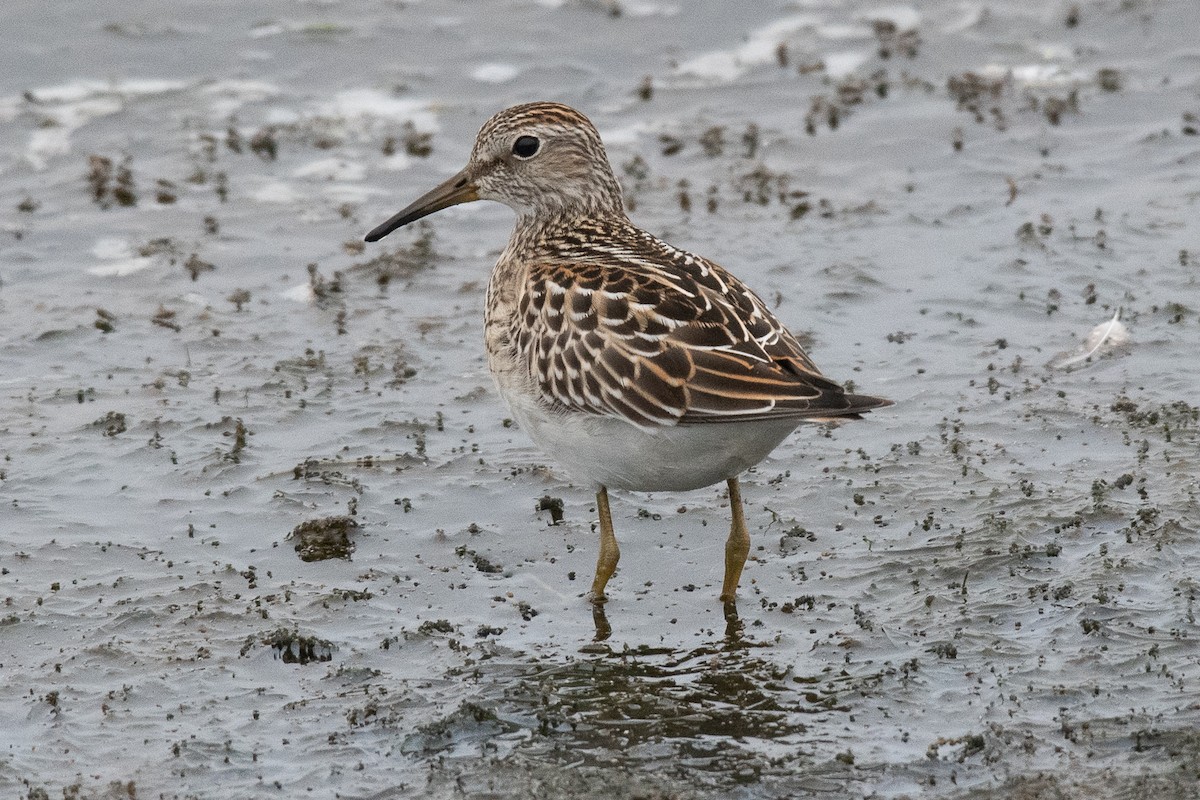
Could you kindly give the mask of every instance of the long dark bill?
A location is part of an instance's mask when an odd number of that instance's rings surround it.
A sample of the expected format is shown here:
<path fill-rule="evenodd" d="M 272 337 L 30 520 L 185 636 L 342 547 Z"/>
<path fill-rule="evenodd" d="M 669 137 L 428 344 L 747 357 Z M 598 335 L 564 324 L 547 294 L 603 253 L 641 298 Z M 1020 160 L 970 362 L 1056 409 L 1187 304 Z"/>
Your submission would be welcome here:
<path fill-rule="evenodd" d="M 418 199 L 385 222 L 375 228 L 364 237 L 366 242 L 375 242 L 401 227 L 435 212 L 454 205 L 478 200 L 477 188 L 470 180 L 464 169 Z"/>

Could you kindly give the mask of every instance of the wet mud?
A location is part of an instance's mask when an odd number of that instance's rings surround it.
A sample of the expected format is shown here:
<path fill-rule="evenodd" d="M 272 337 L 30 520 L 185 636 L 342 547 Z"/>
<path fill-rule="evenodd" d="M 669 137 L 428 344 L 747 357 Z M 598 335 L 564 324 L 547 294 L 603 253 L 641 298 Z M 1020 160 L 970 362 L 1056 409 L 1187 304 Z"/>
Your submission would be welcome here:
<path fill-rule="evenodd" d="M 1197 298 L 1200 9 L 1193 2 L 957 3 L 784 2 L 756 4 L 627 2 L 252 4 L 109 5 L 90 14 L 20 0 L 7 9 L 0 76 L 0 486 L 0 794 L 21 798 L 244 797 L 1191 798 L 1200 773 L 1197 603 L 1200 302 Z M 362 234 L 464 164 L 478 126 L 499 108 L 537 98 L 570 102 L 595 120 L 639 225 L 729 267 L 762 295 L 831 376 L 897 403 L 859 423 L 801 430 L 741 481 L 753 544 L 736 607 L 718 603 L 729 508 L 724 489 L 612 496 L 622 560 L 601 610 L 586 603 L 597 547 L 595 496 L 531 446 L 492 390 L 482 347 L 483 290 L 513 222 L 510 210 L 482 203 L 453 209 L 371 246 Z"/>

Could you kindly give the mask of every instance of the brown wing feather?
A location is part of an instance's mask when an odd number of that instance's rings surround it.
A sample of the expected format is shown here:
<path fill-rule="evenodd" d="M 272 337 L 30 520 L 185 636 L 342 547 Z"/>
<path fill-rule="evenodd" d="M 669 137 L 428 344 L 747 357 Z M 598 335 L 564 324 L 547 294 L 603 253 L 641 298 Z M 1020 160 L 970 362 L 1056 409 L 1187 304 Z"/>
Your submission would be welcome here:
<path fill-rule="evenodd" d="M 560 253 L 531 267 L 520 305 L 524 318 L 518 345 L 540 390 L 556 406 L 589 413 L 620 416 L 641 427 L 785 417 L 820 418 L 848 416 L 890 403 L 882 398 L 847 394 L 840 385 L 821 374 L 795 338 L 745 285 L 713 262 L 674 249 L 634 227 L 615 234 L 611 231 L 560 240 Z"/>

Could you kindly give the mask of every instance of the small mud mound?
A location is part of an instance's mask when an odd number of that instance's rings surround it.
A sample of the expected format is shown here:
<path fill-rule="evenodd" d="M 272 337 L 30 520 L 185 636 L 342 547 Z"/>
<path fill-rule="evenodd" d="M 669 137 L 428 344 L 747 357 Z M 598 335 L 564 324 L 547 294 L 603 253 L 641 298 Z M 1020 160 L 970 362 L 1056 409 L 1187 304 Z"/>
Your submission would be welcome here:
<path fill-rule="evenodd" d="M 350 537 L 351 532 L 359 527 L 358 522 L 351 517 L 343 516 L 334 516 L 306 521 L 297 526 L 289 535 L 301 560 L 308 562 L 328 560 L 335 558 L 350 560 L 355 546 Z"/>

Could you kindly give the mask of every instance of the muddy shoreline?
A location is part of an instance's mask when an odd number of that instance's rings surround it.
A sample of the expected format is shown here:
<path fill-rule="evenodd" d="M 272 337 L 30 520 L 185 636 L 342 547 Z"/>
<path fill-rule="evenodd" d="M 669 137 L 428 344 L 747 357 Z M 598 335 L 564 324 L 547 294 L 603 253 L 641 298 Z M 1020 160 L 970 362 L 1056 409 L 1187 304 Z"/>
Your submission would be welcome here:
<path fill-rule="evenodd" d="M 582 797 L 1191 798 L 1200 766 L 1197 622 L 1198 305 L 1199 9 L 1184 1 L 877 6 L 866 2 L 761 3 L 731 19 L 720 2 L 447 3 L 245 4 L 215 17 L 205 3 L 174 3 L 169 13 L 116 2 L 89 16 L 19 1 L 8 12 L 0 113 L 9 133 L 0 150 L 0 535 L 1 788 L 11 797 Z M 800 430 L 742 481 L 753 544 L 735 617 L 717 603 L 728 508 L 722 489 L 612 497 L 623 557 L 602 622 L 585 601 L 596 551 L 594 498 L 530 445 L 492 389 L 482 349 L 483 286 L 513 223 L 507 208 L 475 203 L 365 247 L 362 234 L 464 163 L 478 126 L 497 109 L 534 98 L 569 101 L 596 121 L 639 225 L 729 267 L 772 304 L 825 370 L 898 404 L 853 427 Z M 1124 336 L 1095 338 L 1115 318 Z"/>

